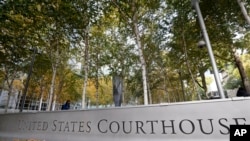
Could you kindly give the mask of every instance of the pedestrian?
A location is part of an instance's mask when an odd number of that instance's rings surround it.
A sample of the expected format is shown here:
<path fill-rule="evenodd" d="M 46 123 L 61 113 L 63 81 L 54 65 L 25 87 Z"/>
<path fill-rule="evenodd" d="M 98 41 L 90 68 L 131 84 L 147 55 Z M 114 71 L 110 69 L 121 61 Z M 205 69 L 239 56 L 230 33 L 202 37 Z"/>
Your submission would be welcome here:
<path fill-rule="evenodd" d="M 69 110 L 70 108 L 70 100 L 68 100 L 64 103 L 66 104 L 63 104 L 61 110 Z"/>
<path fill-rule="evenodd" d="M 240 87 L 239 88 L 237 92 L 237 97 L 243 97 L 250 96 L 245 89 L 246 88 Z"/>

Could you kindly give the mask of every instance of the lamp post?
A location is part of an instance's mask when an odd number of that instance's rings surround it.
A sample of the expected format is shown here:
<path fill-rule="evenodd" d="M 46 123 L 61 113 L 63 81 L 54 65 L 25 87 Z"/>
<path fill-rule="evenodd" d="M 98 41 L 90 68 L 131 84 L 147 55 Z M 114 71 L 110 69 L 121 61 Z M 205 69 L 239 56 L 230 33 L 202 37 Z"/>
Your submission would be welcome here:
<path fill-rule="evenodd" d="M 20 112 L 22 112 L 25 104 L 26 98 L 28 87 L 32 72 L 35 59 L 36 54 L 37 52 L 36 48 L 34 48 L 33 53 L 33 54 L 31 62 L 30 67 L 27 78 L 25 85 L 25 87 L 23 93 L 23 99 L 21 103 Z"/>
<path fill-rule="evenodd" d="M 220 96 L 222 99 L 225 98 L 224 92 L 223 90 L 219 76 L 218 70 L 216 64 L 213 53 L 209 38 L 208 34 L 207 33 L 206 27 L 201 13 L 199 5 L 199 0 L 191 0 L 192 5 L 195 9 L 198 16 L 198 18 L 202 32 L 204 38 L 208 51 L 210 59 L 214 73 L 214 75 L 218 91 L 219 91 Z"/>

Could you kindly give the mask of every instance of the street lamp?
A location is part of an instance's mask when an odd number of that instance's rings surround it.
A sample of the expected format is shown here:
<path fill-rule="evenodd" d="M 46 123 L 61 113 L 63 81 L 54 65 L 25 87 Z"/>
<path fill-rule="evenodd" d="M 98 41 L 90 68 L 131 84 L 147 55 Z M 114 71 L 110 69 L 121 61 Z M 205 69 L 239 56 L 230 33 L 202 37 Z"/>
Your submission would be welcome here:
<path fill-rule="evenodd" d="M 199 48 L 202 48 L 206 46 L 206 44 L 204 40 L 200 40 L 197 44 Z"/>
<path fill-rule="evenodd" d="M 205 24 L 200 10 L 199 4 L 199 0 L 191 0 L 192 5 L 195 9 L 198 16 L 198 18 L 202 32 L 204 38 L 208 51 L 210 59 L 214 73 L 215 80 L 216 82 L 217 88 L 220 94 L 220 96 L 222 99 L 226 97 L 225 96 L 221 83 L 219 76 L 218 70 L 216 64 L 213 53 L 209 38 L 207 32 Z"/>

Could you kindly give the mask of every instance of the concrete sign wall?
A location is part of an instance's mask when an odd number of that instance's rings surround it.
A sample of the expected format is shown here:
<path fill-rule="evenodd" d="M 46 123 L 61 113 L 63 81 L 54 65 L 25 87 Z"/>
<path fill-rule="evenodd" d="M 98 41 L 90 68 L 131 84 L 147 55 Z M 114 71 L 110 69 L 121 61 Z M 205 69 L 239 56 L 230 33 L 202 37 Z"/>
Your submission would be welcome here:
<path fill-rule="evenodd" d="M 216 100 L 197 102 L 180 103 L 161 105 L 147 106 L 124 108 L 116 108 L 89 110 L 47 112 L 27 113 L 4 114 L 0 115 L 0 141 L 55 141 L 123 141 L 164 141 L 169 140 L 174 141 L 209 140 L 213 141 L 218 140 L 225 141 L 229 141 L 229 125 L 244 124 L 250 124 L 250 113 L 249 109 L 250 105 L 250 98 L 240 98 L 234 100 L 230 99 L 224 100 Z"/>

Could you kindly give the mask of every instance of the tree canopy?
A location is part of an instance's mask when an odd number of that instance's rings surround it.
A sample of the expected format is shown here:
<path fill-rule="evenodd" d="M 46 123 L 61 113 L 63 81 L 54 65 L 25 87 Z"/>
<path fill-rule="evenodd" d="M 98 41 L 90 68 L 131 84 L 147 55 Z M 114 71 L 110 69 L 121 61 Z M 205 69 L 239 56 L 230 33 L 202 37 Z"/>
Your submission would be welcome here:
<path fill-rule="evenodd" d="M 0 3 L 0 72 L 1 88 L 8 90 L 13 87 L 5 85 L 12 80 L 17 80 L 24 84 L 27 80 L 32 58 L 36 59 L 32 68 L 32 74 L 28 89 L 27 95 L 37 100 L 41 98 L 50 102 L 62 103 L 68 99 L 75 102 L 84 101 L 88 104 L 91 100 L 91 105 L 112 105 L 112 76 L 117 75 L 121 76 L 124 84 L 123 91 L 123 105 L 138 104 L 151 104 L 165 102 L 173 102 L 206 99 L 210 80 L 205 77 L 205 72 L 212 69 L 206 47 L 202 48 L 197 47 L 197 43 L 203 39 L 196 12 L 191 5 L 191 0 L 127 0 L 121 1 L 115 0 L 3 0 Z M 246 19 L 249 18 L 250 0 L 201 0 L 199 4 L 202 12 L 217 64 L 220 71 L 229 74 L 228 82 L 224 83 L 225 89 L 231 89 L 243 85 L 247 88 L 248 83 L 244 81 L 250 77 L 249 56 L 250 26 Z M 241 58 L 243 69 L 237 63 L 236 54 Z M 247 13 L 242 12 L 243 7 Z"/>

